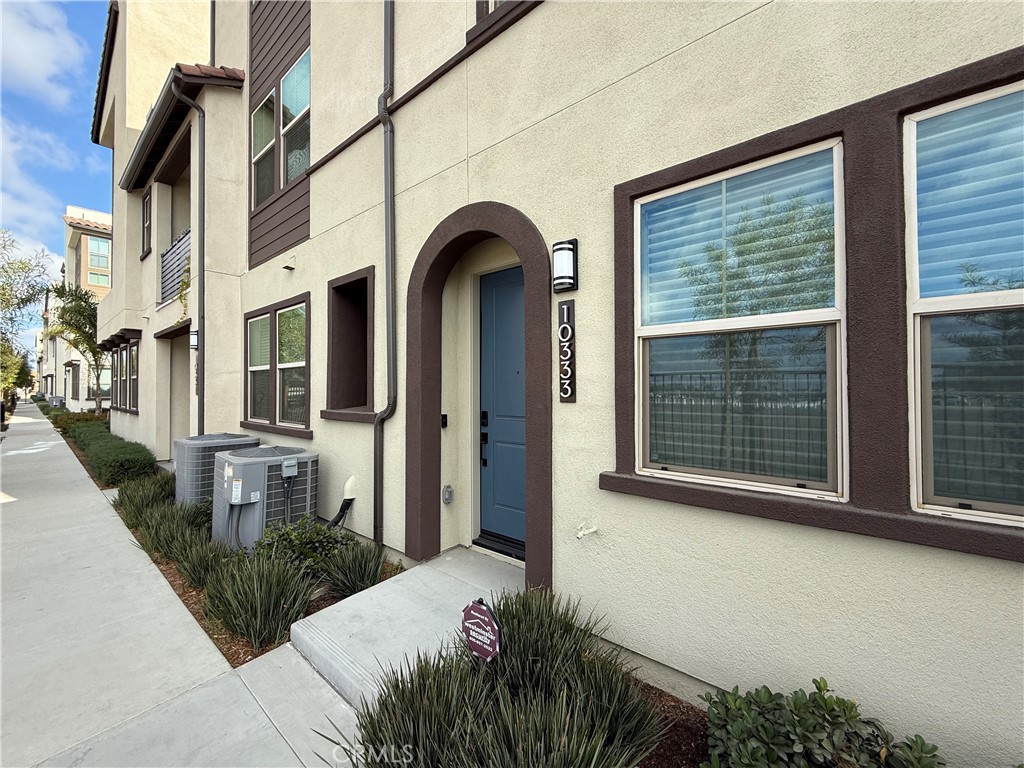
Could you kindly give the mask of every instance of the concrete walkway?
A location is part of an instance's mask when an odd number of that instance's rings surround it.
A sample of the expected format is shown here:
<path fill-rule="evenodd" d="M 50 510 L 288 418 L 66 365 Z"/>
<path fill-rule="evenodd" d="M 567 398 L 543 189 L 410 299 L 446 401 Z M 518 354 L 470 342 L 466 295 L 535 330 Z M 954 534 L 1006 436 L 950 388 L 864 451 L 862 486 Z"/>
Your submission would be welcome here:
<path fill-rule="evenodd" d="M 288 645 L 233 671 L 134 539 L 59 435 L 30 401 L 20 403 L 0 448 L 0 553 L 2 557 L 2 659 L 2 762 L 3 766 L 56 765 L 139 766 L 272 766 L 321 764 L 313 750 L 330 754 L 309 728 L 328 729 L 325 713 L 341 726 L 352 727 L 355 714 Z"/>
<path fill-rule="evenodd" d="M 382 666 L 399 665 L 416 652 L 433 652 L 458 629 L 462 608 L 472 599 L 523 586 L 523 569 L 459 547 L 292 625 L 293 641 L 233 671 L 111 508 L 108 493 L 99 491 L 61 437 L 30 401 L 20 404 L 0 451 L 0 538 L 2 542 L 2 766 L 277 766 L 350 765 L 345 755 L 312 731 L 335 735 L 334 725 L 352 742 L 357 732 L 354 704 L 375 698 Z"/>

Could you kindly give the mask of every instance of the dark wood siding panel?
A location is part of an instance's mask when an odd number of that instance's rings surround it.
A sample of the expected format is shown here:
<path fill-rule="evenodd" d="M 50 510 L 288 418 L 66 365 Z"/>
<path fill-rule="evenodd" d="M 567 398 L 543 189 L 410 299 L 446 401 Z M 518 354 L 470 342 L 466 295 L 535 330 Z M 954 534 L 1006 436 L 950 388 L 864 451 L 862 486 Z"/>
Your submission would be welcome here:
<path fill-rule="evenodd" d="M 254 249 L 250 250 L 250 266 L 254 267 L 274 257 L 283 253 L 307 240 L 309 236 L 309 223 L 307 219 L 302 226 L 293 231 L 289 238 L 275 240 L 265 247 L 258 250 Z"/>
<path fill-rule="evenodd" d="M 288 3 L 258 3 L 253 6 L 251 28 L 251 36 L 254 44 L 265 42 L 265 36 L 275 23 L 279 22 L 282 14 L 288 9 Z"/>
<path fill-rule="evenodd" d="M 310 45 L 311 0 L 259 0 L 251 5 L 250 26 L 250 60 L 249 64 L 250 108 L 255 109 L 278 84 L 287 71 Z M 249 266 L 255 266 L 298 245 L 309 237 L 309 180 L 305 176 L 284 189 L 280 189 L 250 215 L 249 236 Z M 276 183 L 280 184 L 280 169 L 275 166 Z M 279 159 L 281 150 L 279 145 L 275 150 Z"/>
<path fill-rule="evenodd" d="M 286 4 L 282 4 L 282 10 L 264 24 L 262 28 L 255 28 L 252 37 L 253 50 L 258 57 L 257 63 L 263 63 L 273 60 L 279 52 L 276 46 L 269 44 L 275 39 L 279 40 L 284 39 L 286 31 L 309 25 L 309 18 L 307 14 L 289 12 Z"/>
<path fill-rule="evenodd" d="M 307 205 L 294 215 L 285 219 L 277 226 L 269 230 L 261 236 L 251 237 L 251 246 L 254 251 L 263 249 L 271 245 L 278 239 L 289 240 L 295 231 L 303 227 L 308 229 L 309 219 L 309 210 Z"/>
<path fill-rule="evenodd" d="M 255 216 L 251 222 L 250 231 L 251 237 L 254 241 L 274 229 L 279 228 L 288 219 L 302 214 L 303 209 L 309 209 L 308 195 L 300 194 L 292 195 L 290 200 L 283 195 L 281 201 L 277 202 L 264 214 L 263 209 L 260 210 L 258 220 Z"/>

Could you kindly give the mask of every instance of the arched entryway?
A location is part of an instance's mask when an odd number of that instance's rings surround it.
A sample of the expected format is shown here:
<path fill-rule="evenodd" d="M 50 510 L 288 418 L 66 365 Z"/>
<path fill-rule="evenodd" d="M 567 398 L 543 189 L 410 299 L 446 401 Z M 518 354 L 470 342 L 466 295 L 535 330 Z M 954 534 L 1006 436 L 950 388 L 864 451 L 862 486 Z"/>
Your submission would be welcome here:
<path fill-rule="evenodd" d="M 506 204 L 480 201 L 457 210 L 437 225 L 421 249 L 410 276 L 407 310 L 406 451 L 406 554 L 415 559 L 429 558 L 440 551 L 441 440 L 439 426 L 442 381 L 441 362 L 442 293 L 451 270 L 469 248 L 489 238 L 501 238 L 514 249 L 523 269 L 524 286 L 526 361 L 526 576 L 530 586 L 550 586 L 552 565 L 551 475 L 551 276 L 547 245 L 534 224 L 522 213 Z"/>

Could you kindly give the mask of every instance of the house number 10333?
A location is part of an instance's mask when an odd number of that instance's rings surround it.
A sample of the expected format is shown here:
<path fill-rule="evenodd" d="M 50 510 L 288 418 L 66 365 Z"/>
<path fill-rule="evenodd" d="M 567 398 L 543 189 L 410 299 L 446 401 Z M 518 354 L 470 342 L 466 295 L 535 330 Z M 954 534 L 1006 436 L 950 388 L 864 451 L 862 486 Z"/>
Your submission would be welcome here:
<path fill-rule="evenodd" d="M 559 393 L 561 402 L 576 402 L 575 334 L 574 299 L 558 302 L 558 313 L 559 323 L 557 328 L 559 375 Z"/>

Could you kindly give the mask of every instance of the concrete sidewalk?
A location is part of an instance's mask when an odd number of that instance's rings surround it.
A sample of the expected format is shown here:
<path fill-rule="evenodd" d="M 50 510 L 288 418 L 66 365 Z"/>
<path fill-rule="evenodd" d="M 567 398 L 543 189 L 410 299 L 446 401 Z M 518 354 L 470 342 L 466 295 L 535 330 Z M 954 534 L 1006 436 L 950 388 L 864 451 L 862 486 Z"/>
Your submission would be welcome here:
<path fill-rule="evenodd" d="M 2 763 L 6 766 L 33 765 L 117 724 L 229 671 L 230 667 L 129 532 L 69 448 L 31 401 L 20 402 L 0 448 L 0 555 L 2 562 L 2 620 L 0 624 L 2 677 Z"/>

